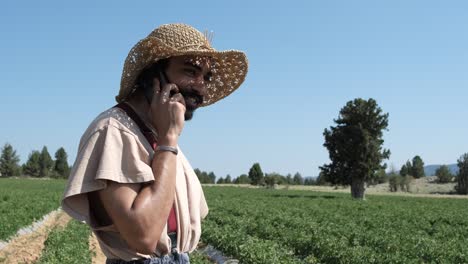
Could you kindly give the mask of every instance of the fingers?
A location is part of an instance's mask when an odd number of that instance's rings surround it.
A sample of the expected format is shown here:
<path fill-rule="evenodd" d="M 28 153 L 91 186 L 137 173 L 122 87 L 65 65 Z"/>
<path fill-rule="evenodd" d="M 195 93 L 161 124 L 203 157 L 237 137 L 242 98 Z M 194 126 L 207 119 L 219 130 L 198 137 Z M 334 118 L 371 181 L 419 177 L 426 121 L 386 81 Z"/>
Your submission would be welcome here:
<path fill-rule="evenodd" d="M 176 135 L 180 135 L 184 122 L 184 114 L 186 110 L 184 97 L 179 92 L 177 85 L 173 84 L 162 84 L 156 77 L 153 82 L 154 96 L 150 109 L 150 117 L 155 128 L 161 135 L 171 134 Z"/>
<path fill-rule="evenodd" d="M 170 99 L 172 101 L 177 102 L 181 104 L 185 107 L 186 107 L 185 100 L 181 93 L 177 93 L 173 95 Z"/>
<path fill-rule="evenodd" d="M 158 79 L 156 78 L 154 78 L 153 81 L 153 93 L 151 105 L 155 104 L 155 103 L 159 102 L 160 92 L 160 83 Z"/>
<path fill-rule="evenodd" d="M 170 95 L 171 93 L 175 94 L 179 93 L 179 91 L 178 87 L 174 84 L 168 84 L 163 87 L 162 88 L 160 97 L 160 101 L 163 103 L 167 103 L 170 99 Z"/>

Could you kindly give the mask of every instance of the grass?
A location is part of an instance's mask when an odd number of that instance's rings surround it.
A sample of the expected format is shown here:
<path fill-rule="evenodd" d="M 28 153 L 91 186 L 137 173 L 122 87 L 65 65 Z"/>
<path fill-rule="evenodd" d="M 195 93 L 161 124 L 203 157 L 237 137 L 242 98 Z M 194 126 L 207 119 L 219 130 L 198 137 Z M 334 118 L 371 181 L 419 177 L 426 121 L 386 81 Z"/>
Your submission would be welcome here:
<path fill-rule="evenodd" d="M 190 263 L 195 264 L 212 264 L 212 262 L 204 255 L 196 251 L 194 251 L 189 255 L 190 257 Z"/>
<path fill-rule="evenodd" d="M 349 193 L 278 190 L 226 187 L 204 187 L 210 212 L 202 228 L 202 241 L 211 244 L 223 252 L 236 258 L 242 263 L 468 263 L 468 228 L 467 199 L 440 199 L 378 195 L 368 195 L 366 201 L 358 201 L 351 199 Z"/>
<path fill-rule="evenodd" d="M 243 263 L 355 263 L 363 261 L 367 263 L 468 263 L 468 257 L 463 254 L 468 251 L 468 213 L 465 209 L 468 205 L 468 199 L 436 199 L 389 195 L 384 191 L 375 196 L 368 191 L 367 201 L 353 201 L 348 190 L 333 191 L 329 186 L 318 190 L 292 190 L 297 186 L 290 186 L 289 190 L 269 190 L 261 188 L 205 187 L 204 189 L 210 209 L 210 213 L 202 225 L 202 241 L 211 244 L 226 254 L 238 259 Z M 58 207 L 66 182 L 62 180 L 13 179 L 0 179 L 0 240 L 4 240 L 15 233 L 19 228 L 30 224 Z M 87 226 L 72 220 L 65 229 L 52 230 L 46 242 L 44 250 L 39 263 L 90 263 L 91 257 L 88 244 L 90 231 Z M 198 252 L 190 254 L 191 263 L 202 264 L 211 263 L 205 256 Z"/>
<path fill-rule="evenodd" d="M 60 204 L 60 200 L 66 184 L 66 180 L 46 179 L 36 179 L 0 178 L 0 240 L 6 240 L 17 232 L 22 227 L 27 226 L 40 219 L 49 212 L 58 208 Z M 57 228 L 51 231 L 45 243 L 45 247 L 43 251 L 40 260 L 36 263 L 91 263 L 91 253 L 89 250 L 89 242 L 90 230 L 87 226 L 72 219 L 65 228 Z M 205 256 L 196 251 L 190 254 L 191 263 L 198 264 L 206 264 L 211 263 Z"/>
<path fill-rule="evenodd" d="M 45 247 L 37 264 L 60 264 L 64 263 L 71 264 L 80 264 L 91 263 L 91 253 L 89 249 L 89 237 L 91 232 L 88 226 L 72 219 L 63 230 L 59 228 L 52 230 L 45 242 Z"/>
<path fill-rule="evenodd" d="M 44 180 L 22 179 L 0 179 L 0 240 L 6 240 L 15 234 L 18 229 L 27 226 L 40 219 L 49 212 L 58 208 L 60 204 L 60 200 L 66 183 L 64 180 Z"/>

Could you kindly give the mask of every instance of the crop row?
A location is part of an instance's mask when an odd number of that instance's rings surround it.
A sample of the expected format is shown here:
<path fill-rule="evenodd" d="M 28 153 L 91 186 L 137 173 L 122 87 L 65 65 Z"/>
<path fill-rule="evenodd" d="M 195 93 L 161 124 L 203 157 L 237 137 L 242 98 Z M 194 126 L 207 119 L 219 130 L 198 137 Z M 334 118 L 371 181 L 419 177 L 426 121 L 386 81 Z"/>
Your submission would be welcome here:
<path fill-rule="evenodd" d="M 91 258 L 92 254 L 89 249 L 89 243 L 90 229 L 85 225 L 72 219 L 65 228 L 54 228 L 49 234 L 44 244 L 44 248 L 42 252 L 41 257 L 37 263 L 37 264 L 41 264 L 45 263 L 49 264 L 60 263 L 78 264 L 91 263 Z"/>
<path fill-rule="evenodd" d="M 60 200 L 65 186 L 65 181 L 61 180 L 38 180 L 16 179 L 0 179 L 0 240 L 6 240 L 17 232 L 18 229 L 27 226 L 40 219 L 49 212 L 58 208 L 60 204 Z"/>
<path fill-rule="evenodd" d="M 301 191 L 289 191 L 219 187 L 206 187 L 205 192 L 210 208 L 210 213 L 203 225 L 203 241 L 213 244 L 224 252 L 238 258 L 243 263 L 464 263 L 468 262 L 468 213 L 465 209 L 468 204 L 468 200 L 461 199 L 408 198 L 388 196 L 368 196 L 367 201 L 356 201 L 349 198 L 349 194 L 330 194 Z"/>
<path fill-rule="evenodd" d="M 51 211 L 58 208 L 66 182 L 62 180 L 15 179 L 0 179 L 0 240 L 6 240 L 16 233 L 22 227 L 27 226 L 40 219 Z M 90 230 L 88 226 L 71 219 L 65 228 L 54 228 L 48 235 L 45 245 L 40 258 L 37 263 L 91 263 L 91 257 L 93 253 L 89 251 L 89 242 Z M 211 263 L 206 256 L 198 252 L 194 252 L 190 255 L 191 263 L 198 264 L 206 264 Z"/>

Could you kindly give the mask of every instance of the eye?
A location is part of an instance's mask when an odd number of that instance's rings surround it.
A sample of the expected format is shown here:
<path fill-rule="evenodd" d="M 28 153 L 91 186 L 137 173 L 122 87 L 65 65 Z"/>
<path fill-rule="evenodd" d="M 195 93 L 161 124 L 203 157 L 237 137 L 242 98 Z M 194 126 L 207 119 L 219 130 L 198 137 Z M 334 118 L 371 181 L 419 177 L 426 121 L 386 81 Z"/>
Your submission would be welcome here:
<path fill-rule="evenodd" d="M 204 81 L 207 82 L 211 82 L 213 79 L 213 77 L 211 72 L 207 73 L 204 77 Z"/>
<path fill-rule="evenodd" d="M 183 70 L 186 72 L 184 73 L 186 73 L 190 76 L 194 76 L 196 75 L 196 71 L 193 69 L 187 68 Z"/>

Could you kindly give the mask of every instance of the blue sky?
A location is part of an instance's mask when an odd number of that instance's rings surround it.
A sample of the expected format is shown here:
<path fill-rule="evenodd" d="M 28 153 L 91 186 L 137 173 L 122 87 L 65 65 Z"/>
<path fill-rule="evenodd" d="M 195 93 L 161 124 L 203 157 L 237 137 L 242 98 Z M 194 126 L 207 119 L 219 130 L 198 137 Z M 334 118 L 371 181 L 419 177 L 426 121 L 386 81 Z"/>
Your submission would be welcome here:
<path fill-rule="evenodd" d="M 468 48 L 468 3 L 464 1 L 294 1 L 138 1 L 138 6 L 131 1 L 3 1 L 0 10 L 0 77 L 2 125 L 0 131 L 0 144 L 11 143 L 25 163 L 30 152 L 47 146 L 52 155 L 61 145 L 68 151 L 70 164 L 74 161 L 80 136 L 97 114 L 114 105 L 124 59 L 133 45 L 160 24 L 179 22 L 190 24 L 201 30 L 214 30 L 213 46 L 219 50 L 236 49 L 245 51 L 249 59 L 249 72 L 245 83 L 232 95 L 213 105 L 197 111 L 193 120 L 187 123 L 179 143 L 192 165 L 220 176 L 230 175 L 234 177 L 247 172 L 254 162 L 259 162 L 265 172 L 293 173 L 297 171 L 306 176 L 318 175 L 318 166 L 328 162 L 328 154 L 323 145 L 323 130 L 331 125 L 346 102 L 355 98 L 374 98 L 385 112 L 389 113 L 389 131 L 384 133 L 385 145 L 392 153 L 389 162 L 398 169 L 408 159 L 419 154 L 427 164 L 455 163 L 458 157 L 468 151 Z"/>

